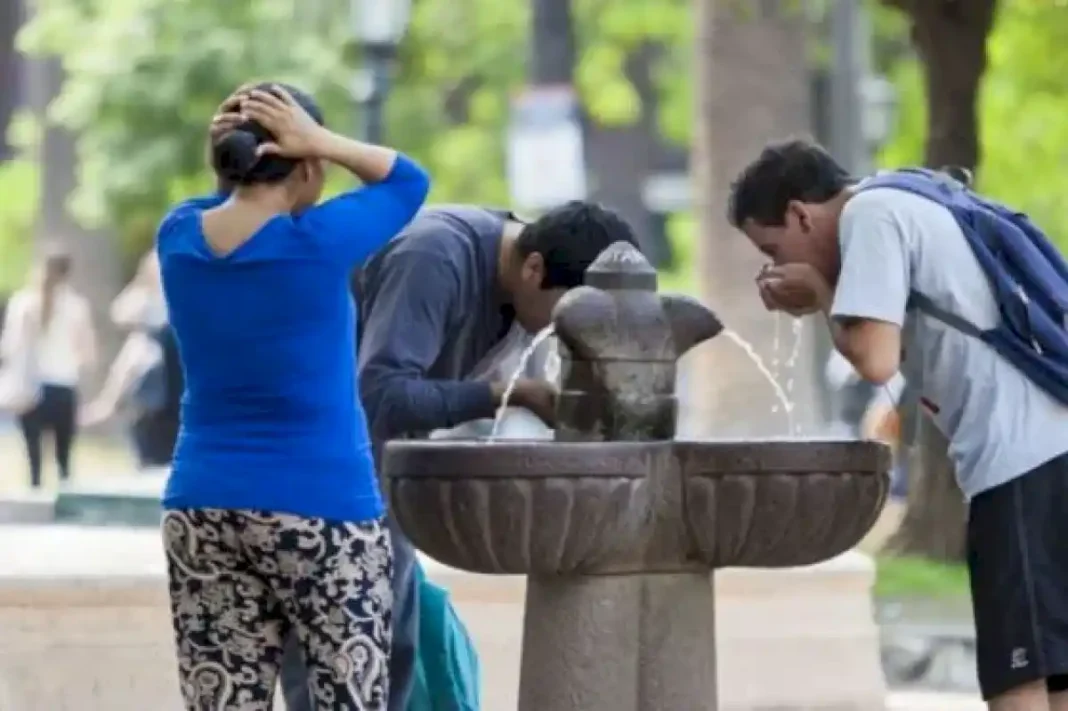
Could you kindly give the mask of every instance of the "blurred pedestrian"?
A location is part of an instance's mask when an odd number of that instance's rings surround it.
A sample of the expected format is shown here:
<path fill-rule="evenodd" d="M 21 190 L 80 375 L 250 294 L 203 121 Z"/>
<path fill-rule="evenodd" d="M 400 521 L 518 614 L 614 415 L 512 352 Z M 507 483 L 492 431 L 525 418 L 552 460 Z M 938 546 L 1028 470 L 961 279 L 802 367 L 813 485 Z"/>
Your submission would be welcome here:
<path fill-rule="evenodd" d="M 141 470 L 150 471 L 170 465 L 178 433 L 181 395 L 184 383 L 177 346 L 168 322 L 161 283 L 158 257 L 154 250 L 144 255 L 134 277 L 112 303 L 111 318 L 116 327 L 129 331 L 127 338 L 113 361 L 104 384 L 96 398 L 83 408 L 80 419 L 84 427 L 92 426 L 122 415 L 128 418 L 131 441 Z"/>
<path fill-rule="evenodd" d="M 43 464 L 42 439 L 45 434 L 52 434 L 59 478 L 63 483 L 71 477 L 71 455 L 77 432 L 78 388 L 83 378 L 95 365 L 97 356 L 96 339 L 89 303 L 70 283 L 71 259 L 64 251 L 54 249 L 48 252 L 36 270 L 33 283 L 13 294 L 6 311 L 0 353 L 4 363 L 0 386 L 0 407 L 17 415 L 25 443 L 32 487 L 37 488 L 41 485 Z"/>

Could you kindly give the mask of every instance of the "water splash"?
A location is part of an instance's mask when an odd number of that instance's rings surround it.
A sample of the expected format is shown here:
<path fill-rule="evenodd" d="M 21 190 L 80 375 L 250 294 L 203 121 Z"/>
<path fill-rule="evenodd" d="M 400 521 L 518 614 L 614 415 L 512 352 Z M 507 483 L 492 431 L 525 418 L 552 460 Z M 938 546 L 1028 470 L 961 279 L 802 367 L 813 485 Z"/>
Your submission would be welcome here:
<path fill-rule="evenodd" d="M 774 320 L 773 333 L 772 356 L 770 370 L 773 376 L 778 378 L 780 366 L 781 325 L 782 321 L 782 314 L 779 312 L 774 312 L 773 317 Z"/>
<path fill-rule="evenodd" d="M 781 325 L 782 321 L 782 316 L 780 312 L 774 312 L 773 317 L 774 324 L 773 329 L 773 336 L 771 364 L 769 370 L 773 378 L 779 381 L 780 367 Z M 771 406 L 771 412 L 774 414 L 780 412 L 780 406 L 776 403 Z"/>
<path fill-rule="evenodd" d="M 793 410 L 794 406 L 786 392 L 766 365 L 761 357 L 749 343 L 737 333 L 729 329 L 724 329 L 722 335 L 743 350 L 772 388 L 780 406 L 787 416 L 788 433 L 792 434 L 794 430 Z"/>
<path fill-rule="evenodd" d="M 791 349 L 786 362 L 786 368 L 789 374 L 786 383 L 785 391 L 788 397 L 792 399 L 795 380 L 795 375 L 796 365 L 800 352 L 804 322 L 798 318 L 794 318 L 791 325 L 793 337 L 793 341 Z M 800 434 L 802 425 L 798 424 L 795 429 L 791 429 L 792 433 L 796 434 Z"/>
<path fill-rule="evenodd" d="M 501 402 L 496 412 L 491 432 L 488 438 L 492 441 L 497 438 L 505 416 L 509 401 L 513 394 L 518 382 L 526 371 L 527 364 L 537 349 L 544 341 L 555 333 L 555 327 L 550 325 L 537 333 L 521 354 L 517 367 L 510 378 L 502 395 Z M 560 364 L 557 360 L 557 372 Z"/>

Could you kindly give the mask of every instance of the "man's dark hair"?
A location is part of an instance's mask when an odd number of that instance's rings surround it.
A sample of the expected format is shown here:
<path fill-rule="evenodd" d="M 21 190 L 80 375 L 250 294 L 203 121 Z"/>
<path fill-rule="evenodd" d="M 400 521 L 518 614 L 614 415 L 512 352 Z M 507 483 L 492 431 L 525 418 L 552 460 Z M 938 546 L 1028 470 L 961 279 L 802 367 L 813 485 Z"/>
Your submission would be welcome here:
<path fill-rule="evenodd" d="M 212 166 L 223 186 L 277 183 L 288 177 L 300 161 L 272 154 L 257 157 L 258 145 L 275 140 L 270 132 L 256 121 L 246 121 L 231 131 L 219 137 L 212 146 L 211 157 Z M 281 87 L 321 126 L 324 122 L 322 110 L 311 96 L 295 87 L 285 84 L 262 83 L 249 88 L 271 92 L 274 86 Z"/>
<path fill-rule="evenodd" d="M 572 201 L 551 210 L 523 228 L 516 242 L 519 253 L 524 257 L 535 252 L 542 255 L 545 265 L 545 276 L 541 285 L 542 289 L 562 288 L 569 289 L 581 285 L 587 268 L 610 245 L 621 240 L 639 246 L 636 237 L 630 225 L 614 211 L 596 204 L 582 201 Z"/>
<path fill-rule="evenodd" d="M 788 203 L 795 201 L 810 203 L 823 203 L 833 198 L 854 182 L 847 171 L 822 147 L 809 140 L 794 139 L 767 145 L 758 157 L 743 170 L 732 185 L 728 205 L 728 218 L 734 226 L 741 227 L 748 219 L 767 226 L 784 224 Z"/>

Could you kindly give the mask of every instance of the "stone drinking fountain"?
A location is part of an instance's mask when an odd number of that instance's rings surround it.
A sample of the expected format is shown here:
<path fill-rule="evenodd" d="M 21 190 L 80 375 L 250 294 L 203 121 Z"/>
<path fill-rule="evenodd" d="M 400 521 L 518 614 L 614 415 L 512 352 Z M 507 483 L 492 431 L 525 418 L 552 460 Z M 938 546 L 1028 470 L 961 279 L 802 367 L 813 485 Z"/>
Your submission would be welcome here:
<path fill-rule="evenodd" d="M 826 560 L 853 547 L 873 525 L 886 497 L 891 456 L 886 446 L 869 442 L 789 441 L 676 441 L 676 360 L 693 346 L 718 334 L 723 327 L 708 309 L 690 298 L 658 294 L 656 273 L 636 249 L 623 241 L 610 246 L 587 271 L 585 285 L 569 292 L 553 312 L 561 359 L 561 392 L 555 441 L 406 441 L 389 443 L 385 458 L 393 514 L 418 548 L 447 565 L 474 573 L 528 575 L 518 711 L 716 711 L 717 690 L 712 570 L 725 567 L 793 567 Z"/>

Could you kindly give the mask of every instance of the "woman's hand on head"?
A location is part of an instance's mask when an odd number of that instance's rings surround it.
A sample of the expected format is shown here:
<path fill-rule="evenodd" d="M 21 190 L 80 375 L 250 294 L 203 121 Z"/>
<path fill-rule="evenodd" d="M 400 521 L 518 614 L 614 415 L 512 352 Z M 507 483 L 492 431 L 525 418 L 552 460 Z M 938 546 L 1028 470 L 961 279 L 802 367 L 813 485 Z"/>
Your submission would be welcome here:
<path fill-rule="evenodd" d="M 235 90 L 221 103 L 214 113 L 209 129 L 209 135 L 213 143 L 227 133 L 233 130 L 245 120 L 241 113 L 241 101 L 255 85 L 254 83 L 246 83 Z"/>
<path fill-rule="evenodd" d="M 315 158 L 321 155 L 326 132 L 291 95 L 281 87 L 275 86 L 272 91 L 253 89 L 240 101 L 240 113 L 246 119 L 256 121 L 272 134 L 276 140 L 258 145 L 258 155 L 276 155 L 294 159 Z"/>

